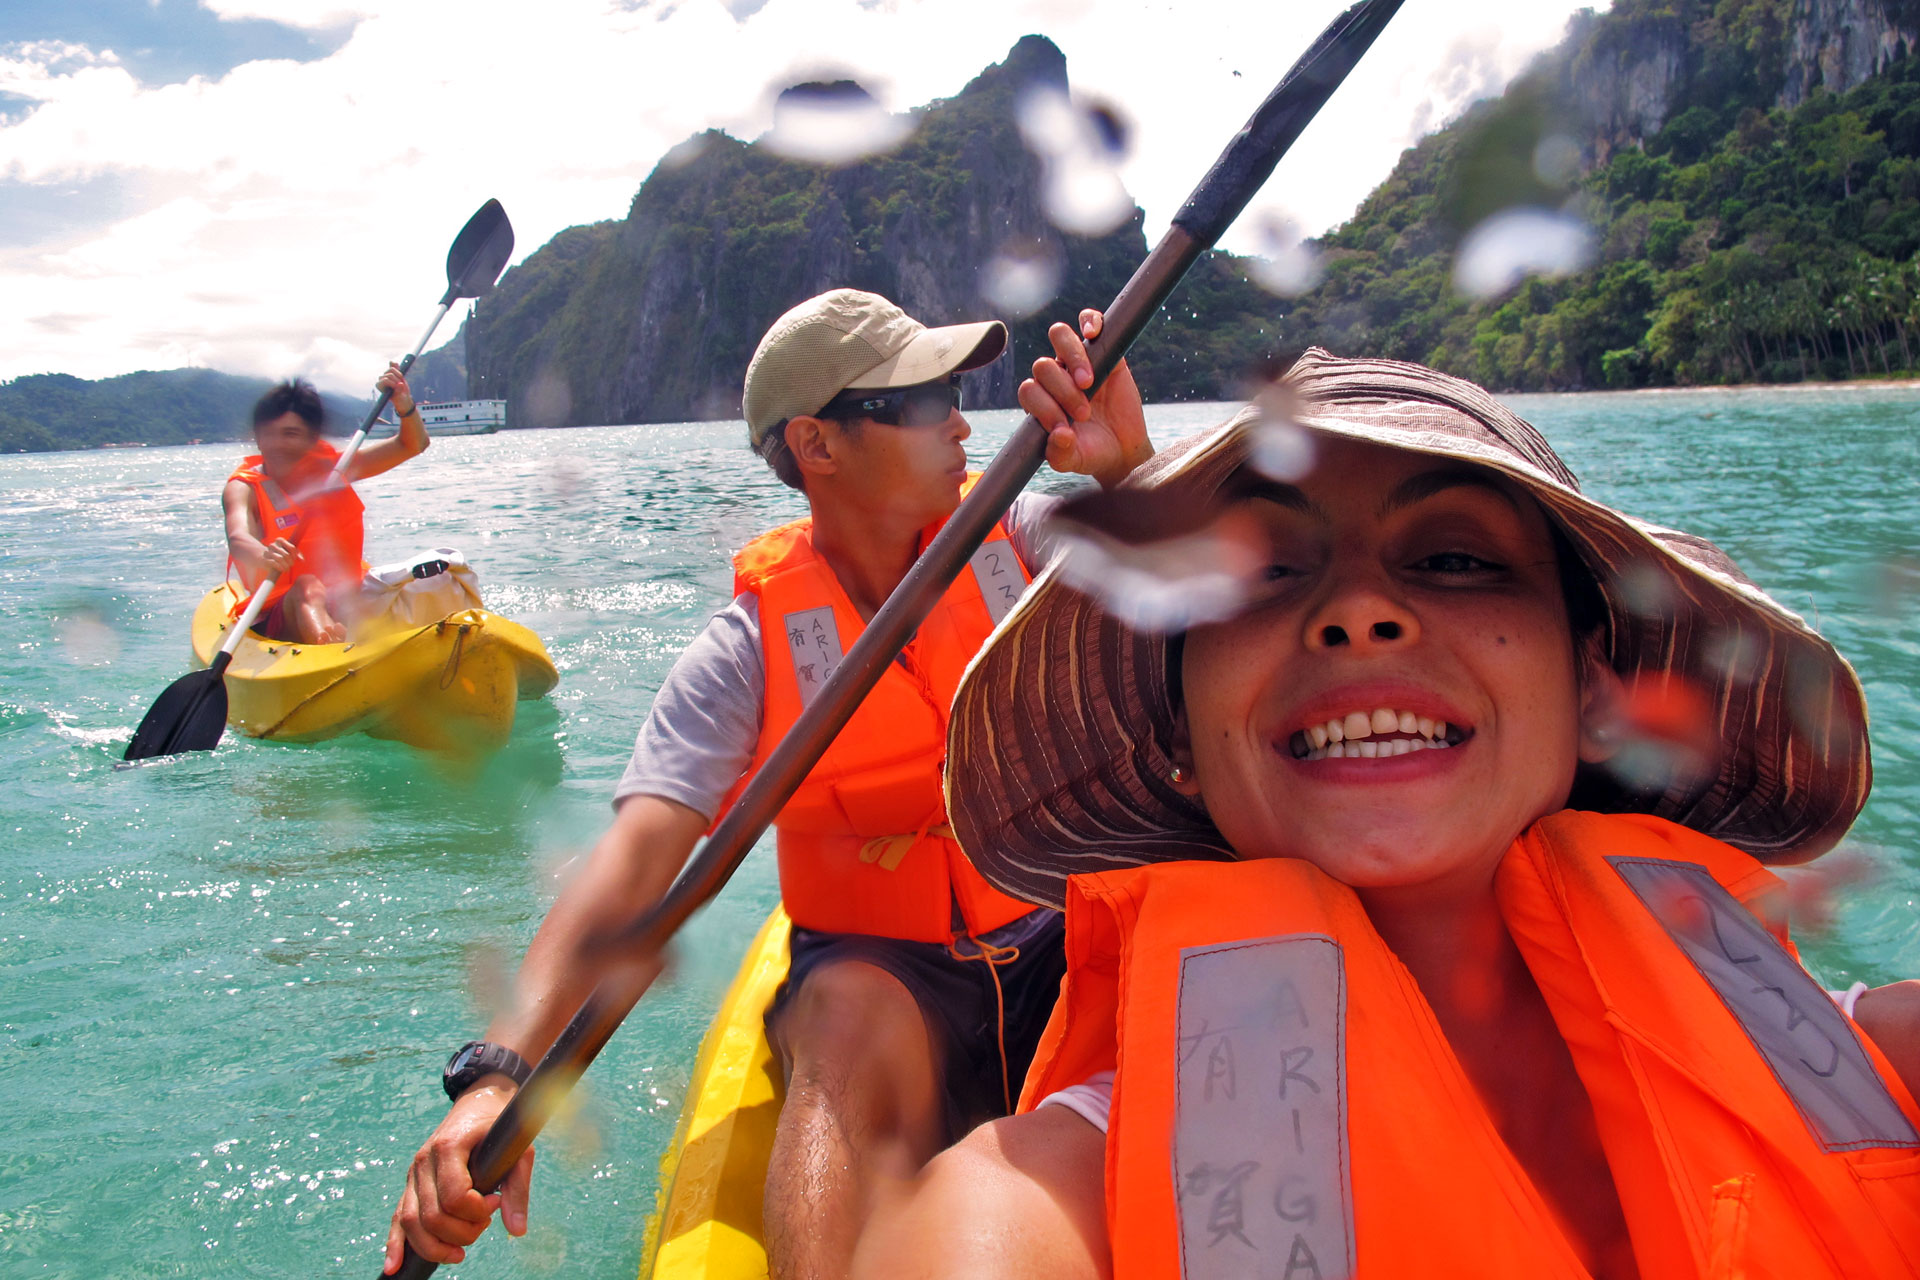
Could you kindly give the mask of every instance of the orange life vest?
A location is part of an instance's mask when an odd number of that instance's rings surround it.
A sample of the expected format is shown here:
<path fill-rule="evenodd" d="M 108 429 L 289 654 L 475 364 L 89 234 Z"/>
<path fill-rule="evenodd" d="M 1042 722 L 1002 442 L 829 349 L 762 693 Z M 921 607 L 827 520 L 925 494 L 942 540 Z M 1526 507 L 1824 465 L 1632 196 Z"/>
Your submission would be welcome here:
<path fill-rule="evenodd" d="M 1499 1135 L 1413 979 L 1377 935 L 1353 890 L 1297 860 L 1171 864 L 1071 878 L 1068 893 L 1068 979 L 1026 1085 L 1023 1108 L 1100 1070 L 1117 1069 L 1106 1153 L 1107 1212 L 1115 1277 L 1586 1276 L 1567 1234 Z M 1495 880 L 1500 910 L 1564 1037 L 1591 1101 L 1643 1280 L 1916 1276 L 1920 1266 L 1920 1110 L 1885 1060 L 1801 968 L 1784 936 L 1758 921 L 1750 904 L 1778 881 L 1743 852 L 1660 819 L 1564 812 L 1534 825 L 1505 857 Z"/>
<path fill-rule="evenodd" d="M 364 572 L 364 504 L 349 484 L 329 488 L 328 481 L 340 451 L 328 441 L 320 440 L 301 461 L 290 478 L 290 492 L 267 475 L 262 455 L 248 455 L 228 479 L 244 482 L 251 490 L 264 546 L 284 537 L 297 539 L 297 552 L 293 565 L 278 581 L 262 608 L 272 606 L 302 575 L 315 575 L 331 589 L 358 582 Z M 236 617 L 247 599 L 243 593 L 230 613 Z M 233 562 L 229 556 L 228 569 L 230 576 Z"/>
<path fill-rule="evenodd" d="M 941 781 L 950 706 L 961 676 L 1000 616 L 1010 609 L 1030 579 L 998 523 L 989 536 L 870 693 L 775 820 L 782 897 L 788 913 L 800 927 L 943 943 L 995 929 L 1033 910 L 1033 905 L 997 892 L 977 873 L 950 835 Z M 865 628 L 834 572 L 812 547 L 809 518 L 764 533 L 735 556 L 736 592 L 758 596 L 766 676 L 765 708 L 754 760 L 721 811 L 729 807 Z M 940 528 L 938 523 L 921 533 L 922 548 Z"/>

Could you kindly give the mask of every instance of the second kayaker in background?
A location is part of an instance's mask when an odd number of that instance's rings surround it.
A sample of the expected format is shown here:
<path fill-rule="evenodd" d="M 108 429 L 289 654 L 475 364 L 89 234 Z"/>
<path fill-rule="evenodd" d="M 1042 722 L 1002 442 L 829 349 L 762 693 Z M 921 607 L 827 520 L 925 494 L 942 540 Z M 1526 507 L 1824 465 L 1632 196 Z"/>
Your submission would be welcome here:
<path fill-rule="evenodd" d="M 480 1196 L 467 1176 L 468 1156 L 600 975 L 581 958 L 581 942 L 613 932 L 658 898 L 950 516 L 970 485 L 957 375 L 993 362 L 1008 342 L 997 320 L 928 329 L 880 296 L 843 288 L 806 301 L 773 323 L 747 369 L 743 406 L 752 445 L 786 483 L 805 493 L 811 515 L 761 535 L 735 556 L 736 597 L 683 652 L 658 694 L 616 795 L 617 818 L 550 910 L 521 967 L 516 1003 L 447 1066 L 451 1111 L 414 1159 L 389 1238 L 387 1271 L 399 1266 L 402 1236 L 427 1260 L 457 1263 L 499 1208 L 512 1235 L 525 1231 L 531 1150 L 495 1195 Z M 940 778 L 950 700 L 969 659 L 1027 584 L 1037 499 L 1023 497 L 993 531 L 776 820 L 782 898 L 794 922 L 789 976 L 767 1017 L 788 1081 L 766 1183 L 764 1225 L 774 1277 L 843 1277 L 867 1212 L 973 1124 L 1009 1110 L 1055 996 L 1063 963 L 1060 915 L 992 889 L 962 856 L 948 825 Z M 1092 375 L 1079 335 L 1054 325 L 1057 384 L 1027 405 L 1049 429 L 1049 462 L 1114 485 L 1152 452 L 1139 411 L 1097 414 L 1082 390 Z M 1106 384 L 1138 402 L 1124 365 Z"/>
<path fill-rule="evenodd" d="M 230 567 L 250 591 L 271 575 L 277 582 L 253 629 L 265 638 L 311 644 L 344 642 L 348 632 L 342 617 L 363 576 L 364 506 L 350 483 L 381 474 L 422 453 L 430 443 L 421 415 L 398 364 L 391 364 L 375 383 L 377 392 L 390 392 L 401 430 L 394 437 L 364 446 L 351 461 L 342 487 L 328 484 L 340 451 L 323 438 L 324 406 L 316 389 L 303 379 L 283 382 L 268 390 L 253 407 L 252 422 L 258 452 L 245 458 L 225 484 L 223 498 Z"/>

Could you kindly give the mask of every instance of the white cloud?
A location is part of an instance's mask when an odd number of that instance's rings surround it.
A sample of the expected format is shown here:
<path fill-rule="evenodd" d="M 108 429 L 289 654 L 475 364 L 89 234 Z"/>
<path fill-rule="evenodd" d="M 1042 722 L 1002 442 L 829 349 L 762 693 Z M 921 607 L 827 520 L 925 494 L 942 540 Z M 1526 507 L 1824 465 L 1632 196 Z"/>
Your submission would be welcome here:
<path fill-rule="evenodd" d="M 380 6 L 338 3 L 334 0 L 200 0 L 200 6 L 224 19 L 260 19 L 308 29 L 330 28 L 375 13 Z"/>
<path fill-rule="evenodd" d="M 36 112 L 0 129 L 0 179 L 53 190 L 105 176 L 127 179 L 147 203 L 118 223 L 0 250 L 0 378 L 53 369 L 91 376 L 190 362 L 269 376 L 303 371 L 329 387 L 357 388 L 416 338 L 444 283 L 440 271 L 451 235 L 487 196 L 500 197 L 517 227 L 520 257 L 569 225 L 623 216 L 634 191 L 667 147 L 710 125 L 750 139 L 770 127 L 774 92 L 798 79 L 851 73 L 896 112 L 953 94 L 1027 32 L 1045 33 L 1064 49 L 1076 92 L 1108 103 L 1132 123 L 1134 148 L 1120 172 L 1157 235 L 1205 168 L 1342 0 L 1255 6 L 1236 0 L 1096 4 L 1086 0 L 685 0 L 636 6 L 600 0 L 202 0 L 214 12 L 330 29 L 358 20 L 345 44 L 322 61 L 248 63 L 217 79 L 148 88 L 108 57 L 53 44 L 0 46 L 0 91 L 39 101 Z M 1459 7 L 1415 0 L 1294 149 L 1227 247 L 1257 249 L 1253 214 L 1319 231 L 1345 218 L 1423 128 L 1443 122 L 1557 38 L 1574 0 L 1491 0 L 1473 10 L 1478 28 L 1458 31 Z"/>

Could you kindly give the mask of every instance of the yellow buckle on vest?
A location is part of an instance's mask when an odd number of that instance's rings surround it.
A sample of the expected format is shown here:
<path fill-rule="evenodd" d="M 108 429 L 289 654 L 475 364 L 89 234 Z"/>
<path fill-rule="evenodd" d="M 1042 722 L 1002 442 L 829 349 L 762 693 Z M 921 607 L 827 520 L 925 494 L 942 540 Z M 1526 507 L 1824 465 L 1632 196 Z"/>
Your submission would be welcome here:
<path fill-rule="evenodd" d="M 875 837 L 865 842 L 858 853 L 861 863 L 878 863 L 883 870 L 890 871 L 896 870 L 910 849 L 927 835 L 949 840 L 956 839 L 952 826 L 943 823 L 916 833 L 904 833 Z"/>

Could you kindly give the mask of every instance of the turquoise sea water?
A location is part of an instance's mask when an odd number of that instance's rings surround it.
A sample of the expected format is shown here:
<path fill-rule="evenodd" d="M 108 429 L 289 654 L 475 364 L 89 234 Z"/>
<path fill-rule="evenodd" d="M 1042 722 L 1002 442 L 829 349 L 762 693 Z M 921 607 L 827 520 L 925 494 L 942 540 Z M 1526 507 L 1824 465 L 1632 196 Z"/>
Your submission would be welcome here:
<path fill-rule="evenodd" d="M 479 569 L 490 605 L 542 634 L 563 676 L 548 702 L 523 706 L 511 745 L 483 768 L 457 770 L 402 746 L 359 738 L 294 748 L 229 737 L 218 751 L 125 771 L 113 767 L 142 712 L 189 663 L 185 630 L 194 603 L 221 571 L 218 487 L 240 452 L 235 445 L 0 457 L 0 1071 L 8 1119 L 0 1156 L 0 1276 L 374 1275 L 404 1162 L 445 1109 L 437 1074 L 448 1052 L 483 1026 L 485 1001 L 538 922 L 565 862 L 596 838 L 631 741 L 671 660 L 730 590 L 729 551 L 801 507 L 743 447 L 737 423 L 512 433 L 442 440 L 420 460 L 363 486 L 374 560 L 442 544 L 463 549 Z M 1835 927 L 1806 950 L 1829 984 L 1920 975 L 1913 904 L 1920 887 L 1920 539 L 1919 390 L 1881 389 L 1518 397 L 1597 495 L 1646 517 L 1714 537 L 1769 589 L 1819 625 L 1861 669 L 1873 715 L 1878 783 L 1853 840 L 1877 852 L 1882 875 L 1844 899 Z M 771 860 L 762 853 L 686 933 L 674 979 L 645 1000 L 589 1074 L 581 1108 L 541 1148 L 530 1237 L 490 1235 L 449 1275 L 633 1275 L 644 1221 L 699 1035 L 745 940 L 775 898 Z M 1160 440 L 1219 420 L 1221 406 L 1150 410 Z M 1006 412 L 973 415 L 981 462 L 1016 420 Z"/>

